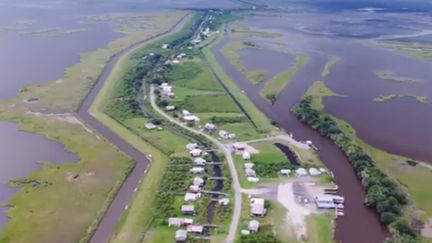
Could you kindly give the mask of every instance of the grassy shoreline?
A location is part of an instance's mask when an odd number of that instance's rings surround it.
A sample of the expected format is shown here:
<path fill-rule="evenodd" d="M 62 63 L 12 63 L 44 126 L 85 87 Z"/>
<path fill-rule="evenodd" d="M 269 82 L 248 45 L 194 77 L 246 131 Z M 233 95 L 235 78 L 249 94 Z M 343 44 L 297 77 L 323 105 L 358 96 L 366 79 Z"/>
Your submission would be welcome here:
<path fill-rule="evenodd" d="M 0 101 L 0 119 L 18 123 L 19 129 L 44 135 L 48 138 L 64 144 L 67 150 L 78 154 L 81 160 L 76 163 L 59 165 L 49 164 L 44 164 L 43 168 L 18 181 L 24 183 L 19 192 L 16 193 L 8 204 L 13 206 L 7 213 L 11 218 L 0 235 L 0 242 L 58 242 L 62 241 L 81 242 L 86 242 L 124 179 L 133 167 L 132 161 L 124 154 L 95 132 L 86 127 L 76 116 L 74 112 L 102 69 L 106 61 L 114 54 L 128 46 L 147 38 L 164 30 L 164 25 L 168 25 L 182 16 L 181 12 L 164 12 L 168 18 L 146 31 L 130 28 L 124 36 L 112 42 L 108 46 L 89 53 L 82 54 L 80 62 L 72 67 L 66 69 L 64 78 L 58 80 L 28 85 L 23 88 L 16 98 Z M 67 173 L 75 173 L 79 176 L 75 181 L 71 182 L 66 179 Z M 35 187 L 27 181 L 38 181 L 47 186 Z M 158 16 L 153 14 L 147 21 L 155 21 Z M 32 98 L 37 98 L 36 102 L 29 103 L 25 101 Z"/>

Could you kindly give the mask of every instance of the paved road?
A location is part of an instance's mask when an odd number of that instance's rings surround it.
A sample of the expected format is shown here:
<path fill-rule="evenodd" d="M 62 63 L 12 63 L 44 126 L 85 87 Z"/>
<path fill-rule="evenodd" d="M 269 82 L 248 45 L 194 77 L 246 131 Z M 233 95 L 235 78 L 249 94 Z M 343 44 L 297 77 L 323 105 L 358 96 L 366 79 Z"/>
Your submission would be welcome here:
<path fill-rule="evenodd" d="M 151 86 L 150 91 L 150 100 L 152 108 L 161 115 L 168 120 L 178 125 L 187 130 L 196 134 L 202 135 L 211 141 L 223 152 L 228 163 L 232 179 L 232 183 L 234 191 L 234 210 L 229 232 L 226 241 L 228 243 L 233 243 L 235 239 L 237 233 L 237 229 L 240 219 L 242 199 L 240 182 L 239 181 L 237 172 L 231 152 L 225 145 L 216 139 L 205 133 L 194 129 L 187 126 L 177 120 L 173 118 L 167 114 L 157 106 L 156 102 L 156 98 L 154 92 L 154 86 Z"/>

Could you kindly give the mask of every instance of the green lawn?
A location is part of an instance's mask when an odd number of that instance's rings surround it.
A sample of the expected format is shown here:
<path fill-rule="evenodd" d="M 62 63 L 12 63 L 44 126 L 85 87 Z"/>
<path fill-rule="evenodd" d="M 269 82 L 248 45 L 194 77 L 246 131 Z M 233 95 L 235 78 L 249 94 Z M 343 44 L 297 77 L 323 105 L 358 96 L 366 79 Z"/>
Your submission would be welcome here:
<path fill-rule="evenodd" d="M 177 86 L 186 87 L 191 89 L 202 90 L 219 91 L 223 91 L 222 87 L 215 79 L 211 71 L 205 62 L 202 61 L 200 57 L 198 60 L 186 61 L 178 65 L 174 66 L 172 70 L 168 74 L 168 79 L 173 80 L 173 84 Z"/>
<path fill-rule="evenodd" d="M 226 113 L 235 112 L 239 112 L 239 109 L 232 99 L 228 95 L 224 94 L 214 94 L 210 95 L 199 95 L 187 96 L 181 104 L 181 108 L 186 109 L 193 113 L 204 113 L 215 112 L 215 113 L 219 112 Z"/>
<path fill-rule="evenodd" d="M 312 215 L 307 218 L 307 229 L 308 233 L 307 242 L 314 243 L 328 243 L 335 242 L 333 239 L 333 233 L 334 229 L 333 222 L 334 217 L 333 213 L 329 213 L 331 214 L 318 214 Z"/>
<path fill-rule="evenodd" d="M 277 75 L 273 78 L 272 79 L 267 81 L 262 89 L 261 88 L 260 94 L 265 98 L 269 99 L 269 96 L 275 96 L 277 97 L 282 90 L 288 85 L 290 81 L 304 65 L 306 65 L 309 60 L 309 56 L 298 55 L 297 54 L 295 63 L 286 71 Z"/>
<path fill-rule="evenodd" d="M 243 108 L 251 118 L 256 127 L 260 130 L 268 132 L 275 132 L 274 127 L 270 124 L 270 120 L 252 103 L 246 95 L 242 92 L 231 78 L 227 75 L 223 69 L 219 64 L 212 52 L 213 46 L 223 40 L 224 36 L 221 33 L 216 41 L 204 48 L 203 49 L 204 54 L 211 67 L 212 67 L 219 79 L 222 81 L 229 91 L 241 105 Z"/>

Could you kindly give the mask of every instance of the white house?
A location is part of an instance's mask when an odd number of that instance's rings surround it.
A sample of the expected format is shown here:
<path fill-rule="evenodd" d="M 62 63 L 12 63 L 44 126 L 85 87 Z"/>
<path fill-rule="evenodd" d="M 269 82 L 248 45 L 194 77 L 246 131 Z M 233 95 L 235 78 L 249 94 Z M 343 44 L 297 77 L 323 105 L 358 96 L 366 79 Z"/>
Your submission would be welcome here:
<path fill-rule="evenodd" d="M 246 145 L 242 143 L 234 143 L 233 145 L 233 149 L 237 151 L 244 151 L 246 147 Z"/>
<path fill-rule="evenodd" d="M 244 151 L 242 155 L 242 159 L 245 160 L 250 160 L 251 156 L 251 155 L 248 151 Z"/>
<path fill-rule="evenodd" d="M 173 227 L 178 227 L 185 226 L 193 224 L 193 219 L 181 218 L 169 218 L 168 221 L 168 226 Z"/>
<path fill-rule="evenodd" d="M 259 230 L 260 225 L 258 221 L 256 220 L 251 220 L 248 225 L 248 229 L 250 232 L 251 233 L 257 233 Z"/>
<path fill-rule="evenodd" d="M 228 132 L 224 130 L 220 130 L 219 132 L 219 136 L 222 138 L 227 139 L 229 138 L 229 133 Z"/>
<path fill-rule="evenodd" d="M 187 192 L 184 197 L 184 200 L 187 201 L 194 201 L 198 200 L 201 196 L 201 193 L 191 193 Z"/>
<path fill-rule="evenodd" d="M 186 145 L 186 149 L 189 151 L 191 151 L 197 148 L 198 146 L 198 144 L 194 143 L 190 143 Z"/>
<path fill-rule="evenodd" d="M 265 216 L 266 212 L 265 205 L 265 200 L 261 198 L 253 198 L 250 200 L 251 204 L 251 214 L 254 216 L 259 216 L 257 217 Z"/>
<path fill-rule="evenodd" d="M 168 49 L 169 48 L 169 44 L 163 44 L 162 47 L 162 49 Z"/>
<path fill-rule="evenodd" d="M 291 170 L 287 169 L 281 169 L 280 172 L 282 175 L 289 176 L 289 175 L 291 172 Z"/>
<path fill-rule="evenodd" d="M 226 206 L 229 204 L 230 200 L 227 198 L 222 198 L 224 199 L 219 199 L 218 202 L 219 205 Z"/>
<path fill-rule="evenodd" d="M 200 157 L 194 159 L 194 163 L 199 166 L 203 166 L 205 165 L 207 161 L 204 159 Z"/>
<path fill-rule="evenodd" d="M 256 173 L 255 170 L 251 169 L 245 169 L 245 173 L 247 177 L 256 177 Z"/>
<path fill-rule="evenodd" d="M 190 169 L 190 173 L 195 174 L 201 174 L 205 173 L 205 169 L 202 167 L 192 167 L 194 168 Z"/>
<path fill-rule="evenodd" d="M 318 169 L 314 168 L 309 168 L 309 170 L 308 170 L 310 175 L 313 176 L 317 176 L 321 175 L 321 173 Z"/>
<path fill-rule="evenodd" d="M 295 172 L 298 177 L 307 176 L 308 174 L 309 173 L 305 170 L 307 169 L 301 168 L 297 168 Z"/>
<path fill-rule="evenodd" d="M 244 169 L 253 169 L 255 165 L 253 164 L 255 163 L 244 163 Z"/>
<path fill-rule="evenodd" d="M 207 131 L 212 132 L 216 130 L 217 130 L 217 128 L 215 124 L 210 123 L 206 123 L 204 126 L 204 129 Z"/>
<path fill-rule="evenodd" d="M 204 229 L 204 226 L 200 225 L 191 225 L 187 226 L 187 231 L 193 233 L 202 234 Z"/>
<path fill-rule="evenodd" d="M 183 121 L 188 122 L 198 122 L 200 121 L 199 117 L 198 117 L 194 115 L 186 115 L 184 116 L 183 117 Z"/>
<path fill-rule="evenodd" d="M 186 242 L 187 238 L 187 231 L 182 229 L 181 230 L 177 230 L 175 234 L 175 238 L 176 242 Z"/>
<path fill-rule="evenodd" d="M 197 157 L 201 156 L 202 152 L 202 150 L 200 149 L 194 148 L 196 149 L 193 149 L 189 152 L 192 157 Z"/>
<path fill-rule="evenodd" d="M 201 187 L 198 185 L 192 185 L 189 187 L 189 191 L 193 193 L 197 193 L 201 191 Z"/>
<path fill-rule="evenodd" d="M 202 186 L 204 183 L 204 179 L 203 179 L 200 177 L 195 177 L 193 180 L 193 185 L 198 186 Z"/>
<path fill-rule="evenodd" d="M 157 126 L 150 122 L 148 123 L 146 123 L 145 126 L 146 129 L 152 130 L 157 128 Z"/>
<path fill-rule="evenodd" d="M 184 116 L 186 116 L 192 114 L 187 110 L 182 110 L 183 117 Z"/>
<path fill-rule="evenodd" d="M 182 205 L 181 210 L 182 214 L 185 215 L 194 215 L 195 213 L 194 206 L 192 205 Z"/>

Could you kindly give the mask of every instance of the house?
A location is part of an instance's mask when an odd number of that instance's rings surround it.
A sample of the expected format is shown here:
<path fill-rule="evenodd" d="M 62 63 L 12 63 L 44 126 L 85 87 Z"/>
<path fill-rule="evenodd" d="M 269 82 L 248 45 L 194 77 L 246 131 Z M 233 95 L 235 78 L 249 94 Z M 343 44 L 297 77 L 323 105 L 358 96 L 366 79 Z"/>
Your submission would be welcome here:
<path fill-rule="evenodd" d="M 318 208 L 323 209 L 332 209 L 336 207 L 336 205 L 334 202 L 333 196 L 329 195 L 319 195 L 315 197 L 315 202 Z"/>
<path fill-rule="evenodd" d="M 253 183 L 259 182 L 259 178 L 255 177 L 247 177 L 247 180 L 250 182 L 255 182 Z"/>
<path fill-rule="evenodd" d="M 205 169 L 201 167 L 192 167 L 194 168 L 190 169 L 190 173 L 195 174 L 201 174 L 205 173 Z"/>
<path fill-rule="evenodd" d="M 187 192 L 184 197 L 184 200 L 187 201 L 194 201 L 198 200 L 201 196 L 201 193 L 191 193 Z"/>
<path fill-rule="evenodd" d="M 193 193 L 197 193 L 201 191 L 201 190 L 200 186 L 196 185 L 192 185 L 189 187 L 189 191 Z"/>
<path fill-rule="evenodd" d="M 182 205 L 181 210 L 182 214 L 185 215 L 194 215 L 195 213 L 194 206 L 192 205 Z"/>
<path fill-rule="evenodd" d="M 234 143 L 233 145 L 233 149 L 236 151 L 244 151 L 246 147 L 246 145 L 242 143 Z"/>
<path fill-rule="evenodd" d="M 193 224 L 193 219 L 181 218 L 169 218 L 168 221 L 168 226 L 173 227 L 178 227 L 185 226 Z"/>
<path fill-rule="evenodd" d="M 194 148 L 196 149 L 193 149 L 189 152 L 192 157 L 197 157 L 201 156 L 201 155 L 203 151 L 200 149 Z"/>
<path fill-rule="evenodd" d="M 245 169 L 245 173 L 247 177 L 256 177 L 256 173 L 255 170 L 251 169 Z"/>
<path fill-rule="evenodd" d="M 173 111 L 177 108 L 173 105 L 169 105 L 165 107 L 165 110 L 168 111 Z"/>
<path fill-rule="evenodd" d="M 222 198 L 224 199 L 219 199 L 218 202 L 219 205 L 223 206 L 227 206 L 229 204 L 230 200 L 227 198 Z"/>
<path fill-rule="evenodd" d="M 282 175 L 289 176 L 289 175 L 291 172 L 291 170 L 287 169 L 281 169 L 280 172 Z"/>
<path fill-rule="evenodd" d="M 185 230 L 177 230 L 175 234 L 175 238 L 176 242 L 186 242 L 187 238 L 187 231 Z"/>
<path fill-rule="evenodd" d="M 217 130 L 217 128 L 215 124 L 210 123 L 206 123 L 204 126 L 204 129 L 209 132 L 213 132 L 213 131 Z"/>
<path fill-rule="evenodd" d="M 198 144 L 194 143 L 190 143 L 186 145 L 186 149 L 189 151 L 191 151 L 197 148 L 198 146 Z"/>
<path fill-rule="evenodd" d="M 307 176 L 308 174 L 309 173 L 305 170 L 307 169 L 301 168 L 297 168 L 295 172 L 298 177 Z"/>
<path fill-rule="evenodd" d="M 245 160 L 250 160 L 251 156 L 251 155 L 248 151 L 244 151 L 242 155 L 242 159 Z"/>
<path fill-rule="evenodd" d="M 169 44 L 163 44 L 162 47 L 162 49 L 168 49 L 169 48 Z"/>
<path fill-rule="evenodd" d="M 195 177 L 193 180 L 193 185 L 198 186 L 203 186 L 204 182 L 204 181 L 205 180 L 200 177 Z"/>
<path fill-rule="evenodd" d="M 148 123 L 146 123 L 145 126 L 146 129 L 152 130 L 157 128 L 157 126 L 150 122 Z"/>
<path fill-rule="evenodd" d="M 195 233 L 198 234 L 202 234 L 204 229 L 204 226 L 198 225 L 190 225 L 188 226 L 187 227 L 187 232 Z"/>
<path fill-rule="evenodd" d="M 257 233 L 259 230 L 260 225 L 258 221 L 256 220 L 251 220 L 250 222 L 249 220 L 248 229 L 250 232 L 251 233 Z"/>
<path fill-rule="evenodd" d="M 203 166 L 205 165 L 207 161 L 204 159 L 200 157 L 194 159 L 194 163 L 199 166 Z"/>
<path fill-rule="evenodd" d="M 234 139 L 236 136 L 237 135 L 233 133 L 229 133 L 228 135 L 228 139 Z"/>
<path fill-rule="evenodd" d="M 309 168 L 309 170 L 308 170 L 310 175 L 313 176 L 317 176 L 321 175 L 321 173 L 318 169 L 314 168 Z"/>
<path fill-rule="evenodd" d="M 175 60 L 172 60 L 172 64 L 178 64 L 181 62 L 177 59 L 173 59 Z"/>
<path fill-rule="evenodd" d="M 244 169 L 253 169 L 255 165 L 253 164 L 255 163 L 244 163 Z"/>
<path fill-rule="evenodd" d="M 199 122 L 200 119 L 197 116 L 193 115 L 186 115 L 184 116 L 183 117 L 183 121 L 187 122 L 188 123 Z"/>
<path fill-rule="evenodd" d="M 182 111 L 183 116 L 187 116 L 192 114 L 190 112 L 186 110 L 182 110 Z"/>
<path fill-rule="evenodd" d="M 260 217 L 265 216 L 266 212 L 265 205 L 265 200 L 261 198 L 253 198 L 249 201 L 251 202 L 250 207 L 251 205 L 251 215 Z"/>

